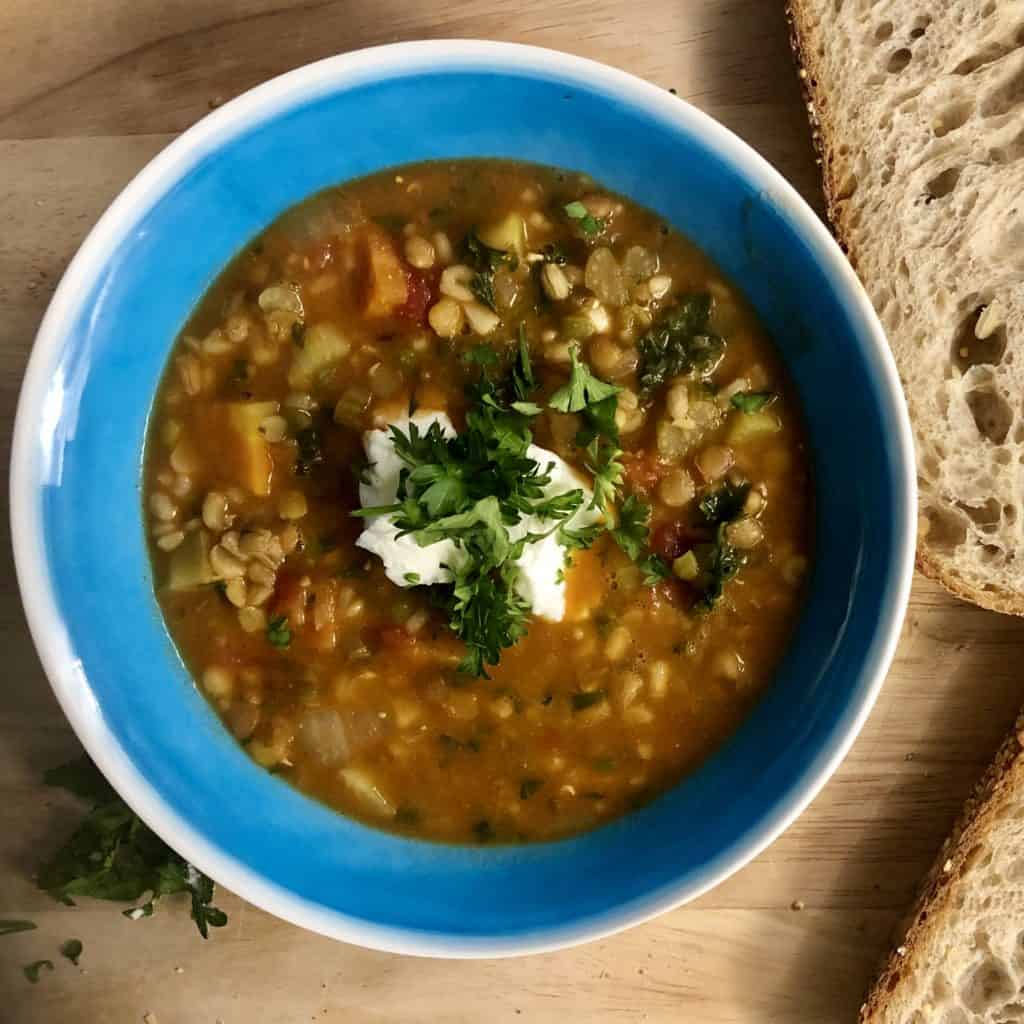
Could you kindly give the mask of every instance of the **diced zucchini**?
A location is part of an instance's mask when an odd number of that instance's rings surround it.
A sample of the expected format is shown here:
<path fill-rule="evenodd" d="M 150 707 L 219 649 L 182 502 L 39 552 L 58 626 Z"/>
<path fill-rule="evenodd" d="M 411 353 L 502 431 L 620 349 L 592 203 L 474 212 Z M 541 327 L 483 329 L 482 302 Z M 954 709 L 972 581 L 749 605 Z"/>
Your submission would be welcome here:
<path fill-rule="evenodd" d="M 480 240 L 487 246 L 492 249 L 514 254 L 521 259 L 525 255 L 526 247 L 526 227 L 522 216 L 516 213 L 509 213 L 502 220 L 479 228 L 477 234 Z"/>
<path fill-rule="evenodd" d="M 365 266 L 364 315 L 371 318 L 392 316 L 408 299 L 408 278 L 392 238 L 381 228 L 372 225 L 367 228 L 363 237 Z"/>
<path fill-rule="evenodd" d="M 184 591 L 211 584 L 215 579 L 208 559 L 209 543 L 208 535 L 201 529 L 186 534 L 185 539 L 170 555 L 167 585 L 171 591 Z"/>
<path fill-rule="evenodd" d="M 322 373 L 335 367 L 350 352 L 350 345 L 347 339 L 330 323 L 317 323 L 305 330 L 302 348 L 298 349 L 293 358 L 288 377 L 289 385 L 295 391 L 304 392 L 311 388 Z"/>
<path fill-rule="evenodd" d="M 769 411 L 761 411 L 753 413 L 743 413 L 738 411 L 732 414 L 732 419 L 728 433 L 728 443 L 735 445 L 742 445 L 756 441 L 778 432 L 781 428 L 781 424 L 776 415 Z"/>
<path fill-rule="evenodd" d="M 699 573 L 699 566 L 695 553 L 691 550 L 675 559 L 673 563 L 673 572 L 680 579 L 686 581 L 692 581 L 696 579 Z"/>
<path fill-rule="evenodd" d="M 583 340 L 592 336 L 595 332 L 596 328 L 591 318 L 587 316 L 574 316 L 566 316 L 562 322 L 562 332 L 568 340 Z"/>
<path fill-rule="evenodd" d="M 259 430 L 264 420 L 278 412 L 278 402 L 214 402 L 199 409 L 199 435 L 196 439 L 199 450 L 211 446 L 217 450 L 217 467 L 226 479 L 257 495 L 269 495 L 273 466 L 270 446 Z"/>

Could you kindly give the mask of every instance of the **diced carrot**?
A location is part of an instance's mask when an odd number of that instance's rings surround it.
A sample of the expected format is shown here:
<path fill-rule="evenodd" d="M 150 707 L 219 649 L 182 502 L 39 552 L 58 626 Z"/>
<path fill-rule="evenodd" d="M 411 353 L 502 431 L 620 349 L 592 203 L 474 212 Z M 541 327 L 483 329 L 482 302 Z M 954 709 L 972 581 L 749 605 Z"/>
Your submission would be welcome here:
<path fill-rule="evenodd" d="M 259 431 L 260 423 L 279 410 L 276 402 L 244 402 L 214 402 L 198 406 L 197 415 L 199 435 L 195 440 L 202 445 L 216 444 L 218 451 L 218 467 L 227 479 L 256 495 L 264 496 L 270 493 L 274 464 L 270 446 Z"/>
<path fill-rule="evenodd" d="M 361 236 L 364 286 L 363 301 L 363 314 L 371 318 L 393 317 L 409 298 L 409 282 L 406 270 L 391 237 L 382 229 L 375 225 L 367 225 Z"/>

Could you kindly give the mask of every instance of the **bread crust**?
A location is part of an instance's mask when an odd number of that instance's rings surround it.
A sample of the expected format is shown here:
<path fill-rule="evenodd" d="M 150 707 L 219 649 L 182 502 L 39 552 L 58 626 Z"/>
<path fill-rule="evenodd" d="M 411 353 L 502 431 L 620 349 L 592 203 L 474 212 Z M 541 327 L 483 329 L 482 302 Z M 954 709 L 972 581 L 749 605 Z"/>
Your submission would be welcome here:
<path fill-rule="evenodd" d="M 885 1010 L 899 988 L 903 976 L 919 969 L 918 958 L 934 936 L 947 926 L 957 888 L 961 884 L 970 884 L 965 878 L 972 865 L 972 853 L 998 823 L 1005 802 L 1020 793 L 1024 779 L 1024 714 L 1022 712 L 1011 734 L 1004 742 L 991 765 L 977 785 L 924 880 L 903 940 L 891 953 L 860 1011 L 860 1024 L 883 1024 Z"/>
<path fill-rule="evenodd" d="M 818 164 L 821 169 L 827 216 L 834 235 L 856 271 L 859 256 L 851 245 L 850 234 L 846 229 L 843 207 L 837 201 L 837 184 L 849 171 L 849 162 L 836 152 L 832 143 L 836 131 L 830 117 L 828 98 L 819 83 L 819 66 L 809 42 L 812 33 L 810 27 L 809 0 L 789 0 L 785 8 L 791 48 L 797 68 Z M 969 584 L 934 557 L 929 550 L 924 536 L 919 535 L 917 543 L 916 567 L 924 576 L 937 582 L 953 595 L 986 609 L 1024 617 L 1024 594 L 997 587 L 986 589 Z"/>

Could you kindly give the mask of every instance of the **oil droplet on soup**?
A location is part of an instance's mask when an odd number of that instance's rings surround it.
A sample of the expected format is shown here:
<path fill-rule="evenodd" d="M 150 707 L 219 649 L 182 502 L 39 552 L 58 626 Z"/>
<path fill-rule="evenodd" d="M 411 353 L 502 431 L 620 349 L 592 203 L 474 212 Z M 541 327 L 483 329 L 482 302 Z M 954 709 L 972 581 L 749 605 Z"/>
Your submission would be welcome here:
<path fill-rule="evenodd" d="M 729 736 L 770 682 L 799 612 L 810 550 L 811 490 L 800 410 L 774 348 L 747 303 L 700 250 L 648 211 L 579 174 L 521 163 L 482 160 L 405 166 L 326 190 L 285 213 L 223 271 L 178 338 L 154 404 L 144 474 L 144 514 L 160 601 L 169 630 L 211 704 L 254 761 L 338 810 L 378 827 L 441 841 L 472 843 L 549 840 L 591 829 L 655 797 L 696 767 Z M 396 461 L 386 510 L 357 518 L 364 496 L 385 486 L 365 455 L 368 432 L 391 427 Z M 445 414 L 453 431 L 428 441 L 407 424 L 422 413 Z M 355 542 L 369 529 L 385 532 L 387 563 Z"/>

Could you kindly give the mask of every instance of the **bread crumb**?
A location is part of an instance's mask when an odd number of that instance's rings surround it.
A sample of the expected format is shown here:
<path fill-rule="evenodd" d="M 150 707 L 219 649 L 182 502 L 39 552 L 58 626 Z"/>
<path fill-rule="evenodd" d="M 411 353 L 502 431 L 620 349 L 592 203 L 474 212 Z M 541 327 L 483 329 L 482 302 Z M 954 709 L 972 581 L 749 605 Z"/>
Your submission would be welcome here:
<path fill-rule="evenodd" d="M 805 905 L 804 901 L 800 899 L 797 899 L 792 902 L 790 906 L 792 911 L 799 911 L 804 909 Z"/>
<path fill-rule="evenodd" d="M 906 946 L 901 945 L 896 948 L 896 955 L 901 957 L 905 956 L 907 951 Z"/>
<path fill-rule="evenodd" d="M 915 754 L 911 752 L 904 755 L 904 760 L 907 762 L 912 762 L 915 758 Z"/>
<path fill-rule="evenodd" d="M 147 1012 L 142 1016 L 143 1024 L 158 1024 L 156 1016 L 151 1012 Z"/>
<path fill-rule="evenodd" d="M 179 974 L 179 975 L 184 973 L 184 968 L 180 966 L 175 966 L 174 971 L 174 973 Z"/>
<path fill-rule="evenodd" d="M 948 873 L 952 871 L 953 863 L 951 859 L 947 859 L 944 863 L 942 869 L 943 873 Z"/>

